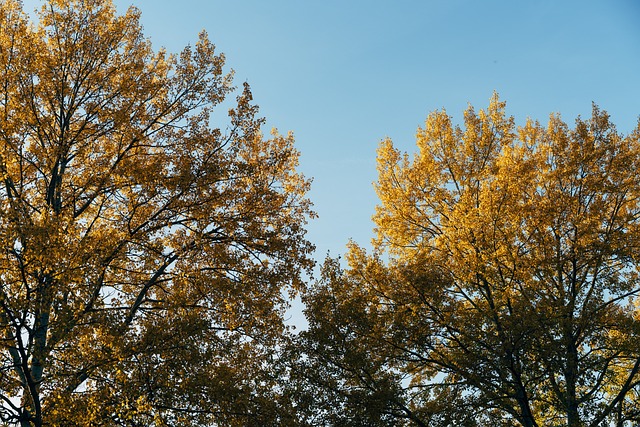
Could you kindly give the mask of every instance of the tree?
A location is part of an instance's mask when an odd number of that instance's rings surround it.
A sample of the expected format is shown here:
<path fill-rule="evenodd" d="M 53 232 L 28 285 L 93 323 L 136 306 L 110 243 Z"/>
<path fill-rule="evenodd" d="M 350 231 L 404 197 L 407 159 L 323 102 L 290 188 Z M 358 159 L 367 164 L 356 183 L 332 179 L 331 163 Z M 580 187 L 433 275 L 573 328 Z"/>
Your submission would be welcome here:
<path fill-rule="evenodd" d="M 315 330 L 340 329 L 349 332 L 360 351 L 371 351 L 371 361 L 385 357 L 388 368 L 399 374 L 394 386 L 402 392 L 408 409 L 422 417 L 414 426 L 441 412 L 433 406 L 443 392 L 458 409 L 443 408 L 449 415 L 462 411 L 482 425 L 569 426 L 627 425 L 638 420 L 637 394 L 640 389 L 640 335 L 637 306 L 640 289 L 638 265 L 640 258 L 640 126 L 628 136 L 619 135 L 607 114 L 594 105 L 590 120 L 577 119 L 572 130 L 556 115 L 551 115 L 547 128 L 531 120 L 517 129 L 513 118 L 505 115 L 505 104 L 495 96 L 487 109 L 476 113 L 472 106 L 465 112 L 463 129 L 455 125 L 445 111 L 433 112 L 417 135 L 418 152 L 412 158 L 396 149 L 390 140 L 383 141 L 378 152 L 379 180 L 375 186 L 381 201 L 374 217 L 377 229 L 373 255 L 353 244 L 348 255 L 349 269 L 336 271 L 308 294 L 310 329 L 303 341 L 308 349 L 318 341 Z M 357 299 L 361 307 L 344 321 L 340 318 L 322 319 L 319 313 L 328 294 L 342 306 Z M 345 382 L 345 372 L 364 372 L 365 366 L 334 364 L 343 394 L 363 385 Z M 310 355 L 309 360 L 332 356 L 321 350 Z"/>
<path fill-rule="evenodd" d="M 48 0 L 39 12 L 39 24 L 32 25 L 18 0 L 0 1 L 0 331 L 0 421 L 19 426 L 71 425 L 287 425 L 278 409 L 277 375 L 270 367 L 283 330 L 282 314 L 286 307 L 286 292 L 296 292 L 302 285 L 301 274 L 312 266 L 304 226 L 311 213 L 305 194 L 310 183 L 295 170 L 298 158 L 291 135 L 264 138 L 248 84 L 231 107 L 227 128 L 214 128 L 210 122 L 224 123 L 224 115 L 211 115 L 232 91 L 232 75 L 223 71 L 224 56 L 216 53 L 206 33 L 176 56 L 154 50 L 143 35 L 135 7 L 118 16 L 110 0 Z"/>

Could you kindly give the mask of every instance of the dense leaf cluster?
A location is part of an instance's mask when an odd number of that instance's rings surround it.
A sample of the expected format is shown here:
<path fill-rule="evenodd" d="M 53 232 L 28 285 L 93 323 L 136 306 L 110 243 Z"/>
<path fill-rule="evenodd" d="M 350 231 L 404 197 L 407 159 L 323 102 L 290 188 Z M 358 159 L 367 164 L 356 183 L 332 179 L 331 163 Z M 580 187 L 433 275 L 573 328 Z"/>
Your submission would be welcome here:
<path fill-rule="evenodd" d="M 132 426 L 251 425 L 278 424 L 273 372 L 264 368 L 272 363 L 273 351 L 282 339 L 286 293 L 301 289 L 301 274 L 312 265 L 303 225 L 311 214 L 305 194 L 310 183 L 295 171 L 298 159 L 291 135 L 265 137 L 247 85 L 228 111 L 217 111 L 233 89 L 231 75 L 223 70 L 224 58 L 202 32 L 197 43 L 176 55 L 154 50 L 141 32 L 140 13 L 132 7 L 120 17 L 108 0 L 50 0 L 40 8 L 38 25 L 31 24 L 17 0 L 0 2 L 0 400 L 0 422 L 22 426 L 123 425 Z M 227 118 L 226 129 L 210 126 Z"/>

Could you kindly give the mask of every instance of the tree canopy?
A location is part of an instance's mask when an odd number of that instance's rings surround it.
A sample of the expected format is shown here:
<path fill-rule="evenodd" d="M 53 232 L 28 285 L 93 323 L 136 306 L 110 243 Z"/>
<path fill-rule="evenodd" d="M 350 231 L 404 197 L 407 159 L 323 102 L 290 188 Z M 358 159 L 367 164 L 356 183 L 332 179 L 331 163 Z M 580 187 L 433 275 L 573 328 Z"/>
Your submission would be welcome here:
<path fill-rule="evenodd" d="M 384 139 L 378 150 L 376 234 L 371 252 L 351 242 L 345 261 L 327 258 L 316 283 L 305 284 L 314 264 L 304 225 L 314 214 L 306 194 L 311 183 L 296 170 L 299 157 L 292 134 L 265 133 L 248 84 L 233 98 L 233 74 L 203 31 L 195 44 L 176 54 L 154 49 L 143 33 L 137 8 L 118 15 L 111 0 L 46 0 L 32 22 L 19 0 L 3 0 L 0 11 L 0 424 L 23 427 L 64 426 L 423 426 L 625 427 L 640 424 L 640 125 L 627 136 L 618 132 L 607 113 L 593 104 L 591 116 L 569 125 L 553 113 L 546 126 L 530 119 L 518 127 L 496 94 L 480 112 L 469 106 L 459 127 L 444 110 L 431 113 L 417 135 L 417 152 L 411 156 Z M 294 337 L 282 321 L 290 296 L 302 293 L 309 327 Z"/>
<path fill-rule="evenodd" d="M 417 425 L 574 426 L 630 425 L 639 421 L 640 345 L 638 314 L 640 243 L 640 126 L 628 136 L 617 132 L 607 113 L 594 106 L 590 119 L 578 118 L 571 128 L 556 114 L 551 115 L 546 127 L 531 119 L 519 128 L 496 95 L 485 110 L 466 109 L 463 127 L 455 126 L 445 110 L 431 113 L 417 135 L 417 152 L 412 157 L 397 150 L 389 139 L 379 145 L 377 193 L 381 201 L 374 218 L 377 228 L 373 254 L 351 243 L 344 271 L 336 260 L 327 260 L 323 279 L 306 295 L 309 329 L 300 336 L 299 345 L 306 356 L 300 373 L 313 389 L 328 396 L 323 402 L 336 402 L 344 419 L 330 418 L 326 425 Z M 318 403 L 310 413 L 331 414 L 330 404 Z M 367 413 L 365 404 L 377 409 Z"/>
<path fill-rule="evenodd" d="M 132 8 L 119 16 L 110 0 L 46 0 L 33 24 L 17 0 L 0 1 L 0 365 L 0 421 L 19 426 L 65 425 L 122 426 L 237 425 L 285 425 L 276 408 L 278 393 L 272 359 L 282 333 L 287 294 L 301 289 L 301 274 L 312 266 L 304 226 L 312 211 L 305 195 L 310 183 L 295 170 L 299 158 L 291 135 L 264 136 L 248 84 L 232 103 L 232 73 L 224 71 L 224 55 L 216 53 L 206 34 L 176 55 L 154 49 L 142 33 L 139 10 Z"/>

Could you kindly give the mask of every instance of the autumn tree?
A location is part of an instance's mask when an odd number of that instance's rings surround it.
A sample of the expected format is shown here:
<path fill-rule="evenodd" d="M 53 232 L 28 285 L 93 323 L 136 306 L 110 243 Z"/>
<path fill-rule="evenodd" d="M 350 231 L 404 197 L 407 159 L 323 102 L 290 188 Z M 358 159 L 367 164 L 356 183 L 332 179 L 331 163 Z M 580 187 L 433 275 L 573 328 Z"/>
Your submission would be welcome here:
<path fill-rule="evenodd" d="M 519 128 L 505 112 L 505 104 L 495 96 L 486 110 L 466 109 L 463 127 L 455 126 L 445 110 L 432 113 L 417 134 L 418 152 L 411 157 L 397 150 L 389 139 L 382 142 L 378 151 L 378 181 L 375 186 L 381 202 L 374 217 L 377 234 L 371 255 L 352 243 L 344 272 L 332 260 L 326 265 L 330 272 L 306 297 L 310 329 L 299 337 L 306 366 L 327 366 L 324 377 L 309 383 L 342 402 L 358 391 L 376 399 L 379 407 L 399 425 L 587 426 L 627 426 L 638 422 L 637 394 L 640 389 L 640 334 L 638 314 L 640 243 L 640 127 L 626 137 L 617 132 L 607 113 L 594 106 L 590 119 L 577 119 L 572 129 L 555 113 L 545 127 L 530 119 Z"/>
<path fill-rule="evenodd" d="M 140 13 L 134 7 L 119 16 L 110 0 L 47 0 L 37 14 L 38 22 L 32 23 L 18 0 L 0 1 L 0 319 L 0 421 L 9 426 L 74 426 L 287 425 L 278 409 L 277 373 L 271 371 L 272 352 L 282 333 L 287 294 L 301 288 L 301 273 L 311 266 L 304 225 L 311 212 L 305 195 L 309 182 L 295 170 L 298 158 L 291 135 L 265 135 L 247 84 L 234 102 L 226 100 L 233 90 L 231 74 L 223 70 L 224 56 L 216 53 L 205 32 L 177 55 L 155 50 L 141 32 Z M 224 101 L 229 113 L 212 115 Z"/>

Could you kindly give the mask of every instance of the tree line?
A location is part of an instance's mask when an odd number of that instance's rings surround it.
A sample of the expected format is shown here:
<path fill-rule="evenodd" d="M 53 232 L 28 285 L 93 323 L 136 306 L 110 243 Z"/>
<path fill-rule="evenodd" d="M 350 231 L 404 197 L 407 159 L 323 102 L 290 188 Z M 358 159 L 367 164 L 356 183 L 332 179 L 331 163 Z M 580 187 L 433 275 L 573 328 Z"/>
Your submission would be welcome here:
<path fill-rule="evenodd" d="M 143 33 L 137 8 L 118 14 L 110 0 L 46 0 L 33 23 L 18 0 L 2 0 L 0 6 L 0 421 L 8 426 L 292 426 L 510 426 L 625 427 L 640 424 L 640 276 L 640 126 L 626 136 L 617 131 L 608 114 L 593 104 L 592 116 L 569 125 L 556 113 L 544 124 L 531 120 L 518 127 L 496 94 L 485 109 L 467 108 L 460 126 L 444 110 L 431 113 L 417 133 L 415 154 L 402 153 L 387 139 L 378 148 L 376 235 L 371 251 L 350 242 L 344 259 L 324 259 L 316 280 L 308 281 L 316 263 L 304 226 L 315 216 L 307 195 L 311 181 L 296 170 L 299 156 L 291 134 L 262 133 L 263 123 L 247 83 L 234 97 L 232 74 L 204 31 L 196 43 L 175 54 L 153 48 Z M 296 334 L 283 321 L 289 297 L 298 295 L 304 300 L 308 328 Z M 222 127 L 212 126 L 212 117 L 227 119 Z"/>

